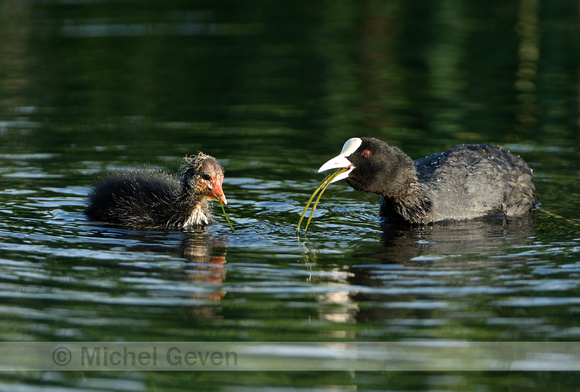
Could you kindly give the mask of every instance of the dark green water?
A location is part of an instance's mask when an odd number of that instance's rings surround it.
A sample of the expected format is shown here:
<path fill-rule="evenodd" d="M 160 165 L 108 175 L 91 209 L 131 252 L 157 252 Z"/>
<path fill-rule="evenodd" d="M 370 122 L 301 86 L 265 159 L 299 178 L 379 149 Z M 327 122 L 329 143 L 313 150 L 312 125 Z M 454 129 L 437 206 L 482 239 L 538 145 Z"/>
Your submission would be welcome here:
<path fill-rule="evenodd" d="M 419 339 L 453 339 L 471 341 L 577 341 L 580 337 L 580 168 L 579 95 L 580 29 L 577 1 L 367 1 L 363 2 L 199 1 L 3 1 L 0 7 L 0 341 L 401 341 Z M 304 203 L 323 177 L 315 169 L 339 151 L 346 139 L 357 136 L 376 136 L 418 158 L 460 143 L 498 143 L 523 156 L 533 169 L 542 210 L 530 221 L 466 222 L 412 229 L 380 228 L 377 197 L 352 191 L 345 183 L 333 184 L 323 197 L 307 238 L 297 239 L 293 233 Z M 239 391 L 350 391 L 355 390 L 578 391 L 577 374 L 564 372 L 253 372 L 246 373 L 152 372 L 24 372 L 0 374 L 0 389 L 8 391 L 76 390 L 163 391 L 194 390 Z M 175 172 L 182 157 L 201 150 L 218 158 L 226 169 L 227 211 L 237 231 L 232 233 L 216 207 L 217 225 L 194 233 L 132 231 L 89 223 L 82 213 L 90 185 L 107 170 L 147 165 Z"/>

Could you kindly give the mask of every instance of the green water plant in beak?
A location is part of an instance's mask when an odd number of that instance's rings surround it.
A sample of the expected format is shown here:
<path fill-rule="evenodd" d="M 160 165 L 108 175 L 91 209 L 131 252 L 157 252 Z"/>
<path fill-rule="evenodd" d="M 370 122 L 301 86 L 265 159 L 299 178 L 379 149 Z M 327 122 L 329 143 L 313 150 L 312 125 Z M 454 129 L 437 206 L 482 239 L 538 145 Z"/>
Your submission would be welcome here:
<path fill-rule="evenodd" d="M 222 201 L 220 198 L 217 198 L 217 199 L 219 202 L 223 212 L 224 216 L 232 231 L 233 232 L 235 232 L 235 230 L 232 225 L 226 213 L 223 202 Z"/>
<path fill-rule="evenodd" d="M 311 220 L 314 214 L 314 212 L 321 197 L 324 192 L 331 183 L 334 182 L 335 178 L 351 169 L 347 168 L 341 168 L 341 169 L 327 176 L 315 190 L 310 198 L 307 203 L 298 223 L 296 230 L 297 235 L 299 234 L 300 228 L 303 220 L 307 212 L 315 197 L 316 199 L 313 206 L 309 217 L 307 221 L 304 229 L 304 233 L 306 233 Z"/>

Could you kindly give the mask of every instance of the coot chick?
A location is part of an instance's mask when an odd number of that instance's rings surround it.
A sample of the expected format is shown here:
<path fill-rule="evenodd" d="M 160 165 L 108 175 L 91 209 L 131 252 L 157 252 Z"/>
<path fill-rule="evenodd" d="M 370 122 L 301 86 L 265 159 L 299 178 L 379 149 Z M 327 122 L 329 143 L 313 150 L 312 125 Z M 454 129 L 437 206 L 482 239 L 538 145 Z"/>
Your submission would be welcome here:
<path fill-rule="evenodd" d="M 332 182 L 344 179 L 355 190 L 381 195 L 380 216 L 392 221 L 421 224 L 447 220 L 460 220 L 499 214 L 510 216 L 524 215 L 534 210 L 537 200 L 531 170 L 523 159 L 500 147 L 484 145 L 456 145 L 441 153 L 414 161 L 401 150 L 375 138 L 350 138 L 345 144 L 340 154 L 320 167 L 319 172 L 337 168 L 349 168 L 346 172 L 337 176 Z"/>
<path fill-rule="evenodd" d="M 157 170 L 132 170 L 113 173 L 96 184 L 89 196 L 89 205 L 85 212 L 88 217 L 96 221 L 112 223 L 135 228 L 168 229 L 178 229 L 205 226 L 213 221 L 210 209 L 209 199 L 219 199 L 225 204 L 227 203 L 222 187 L 224 175 L 220 163 L 214 158 L 201 152 L 193 157 L 186 157 L 185 162 L 180 171 L 180 179 Z"/>

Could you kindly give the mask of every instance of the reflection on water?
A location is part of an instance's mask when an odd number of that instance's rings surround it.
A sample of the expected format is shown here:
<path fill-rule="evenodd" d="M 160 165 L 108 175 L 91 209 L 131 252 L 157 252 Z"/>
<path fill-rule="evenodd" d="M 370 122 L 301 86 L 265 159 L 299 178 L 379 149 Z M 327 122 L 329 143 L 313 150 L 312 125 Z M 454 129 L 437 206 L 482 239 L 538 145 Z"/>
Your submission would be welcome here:
<path fill-rule="evenodd" d="M 510 264 L 525 262 L 530 255 L 526 250 L 534 248 L 535 232 L 533 216 L 507 220 L 503 217 L 494 217 L 462 222 L 444 222 L 424 227 L 413 227 L 384 224 L 382 243 L 354 248 L 351 258 L 362 262 L 345 267 L 348 274 L 342 284 L 354 286 L 345 290 L 320 295 L 319 302 L 326 304 L 333 304 L 335 308 L 329 312 L 321 312 L 321 319 L 338 322 L 381 322 L 390 324 L 393 317 L 392 309 L 397 309 L 394 324 L 402 322 L 406 325 L 405 330 L 412 330 L 413 323 L 399 319 L 406 314 L 411 317 L 422 317 L 416 326 L 424 326 L 429 313 L 445 311 L 452 305 L 448 296 L 463 297 L 475 294 L 500 294 L 511 293 L 512 289 L 492 284 L 484 277 L 492 268 L 510 268 Z M 440 327 L 447 322 L 441 319 L 434 322 Z"/>
<path fill-rule="evenodd" d="M 578 66 L 580 58 L 577 2 L 500 1 L 470 2 L 328 2 L 221 2 L 186 4 L 180 1 L 4 1 L 0 9 L 0 339 L 8 341 L 329 341 L 403 341 L 417 339 L 454 339 L 470 341 L 578 340 L 577 316 L 580 293 L 580 252 L 578 168 Z M 373 135 L 401 148 L 415 160 L 461 142 L 501 144 L 522 155 L 533 169 L 541 208 L 530 220 L 496 218 L 413 227 L 380 226 L 377 197 L 354 192 L 343 183 L 324 193 L 306 238 L 296 238 L 294 230 L 307 198 L 322 178 L 315 169 L 348 138 Z M 576 388 L 576 380 L 563 374 L 415 373 L 382 372 L 281 374 L 257 373 L 52 373 L 2 374 L 0 389 L 30 391 L 49 388 L 61 390 L 269 390 L 299 387 L 305 390 L 509 390 L 522 385 L 536 390 Z M 224 164 L 229 215 L 237 231 L 232 233 L 220 213 L 207 230 L 185 232 L 135 231 L 88 222 L 83 214 L 90 185 L 106 170 L 138 166 L 166 167 L 199 149 L 217 157 Z M 305 345 L 299 355 L 315 355 Z"/>
<path fill-rule="evenodd" d="M 192 294 L 192 298 L 210 301 L 220 301 L 226 294 L 221 285 L 226 277 L 226 242 L 223 240 L 212 240 L 204 233 L 197 233 L 196 237 L 186 239 L 183 244 L 183 255 L 188 261 L 187 267 L 185 272 L 187 280 L 192 282 L 197 285 L 199 283 L 208 283 L 217 287 L 213 290 L 209 287 L 207 292 L 201 292 Z M 206 319 L 219 319 L 222 317 L 220 308 L 216 306 L 202 306 L 192 309 L 192 314 L 195 318 Z"/>
<path fill-rule="evenodd" d="M 177 340 L 232 341 L 293 340 L 390 339 L 508 339 L 567 338 L 577 336 L 574 319 L 560 316 L 576 303 L 580 269 L 577 259 L 580 248 L 578 240 L 548 243 L 540 232 L 547 215 L 518 219 L 491 218 L 418 227 L 381 226 L 377 214 L 379 200 L 359 198 L 345 186 L 331 191 L 307 240 L 294 237 L 294 229 L 304 201 L 293 194 L 294 181 L 271 181 L 248 178 L 228 184 L 232 220 L 241 229 L 232 234 L 224 220 L 207 229 L 185 232 L 135 231 L 88 222 L 82 213 L 89 187 L 53 186 L 60 178 L 45 178 L 45 186 L 0 193 L 3 200 L 0 247 L 4 254 L 0 264 L 0 296 L 4 321 L 0 331 L 5 340 L 69 339 L 76 340 Z M 41 161 L 54 160 L 54 156 L 36 157 Z M 34 158 L 25 164 L 36 168 Z"/>
<path fill-rule="evenodd" d="M 387 254 L 381 256 L 384 262 L 399 263 L 403 264 L 423 262 L 429 265 L 440 260 L 448 262 L 455 257 L 466 256 L 453 261 L 460 263 L 468 261 L 470 255 L 480 255 L 487 258 L 500 254 L 505 254 L 507 248 L 532 242 L 535 235 L 535 218 L 531 215 L 523 217 L 506 219 L 505 217 L 488 217 L 466 221 L 452 222 L 443 222 L 423 227 L 415 227 L 403 228 L 385 224 L 383 242 Z"/>

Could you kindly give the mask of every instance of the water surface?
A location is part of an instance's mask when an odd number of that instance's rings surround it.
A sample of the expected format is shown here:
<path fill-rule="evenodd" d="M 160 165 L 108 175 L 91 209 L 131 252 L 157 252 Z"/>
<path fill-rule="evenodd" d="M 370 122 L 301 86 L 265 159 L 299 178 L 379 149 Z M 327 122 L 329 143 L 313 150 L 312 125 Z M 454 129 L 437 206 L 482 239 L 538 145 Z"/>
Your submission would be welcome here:
<path fill-rule="evenodd" d="M 580 217 L 578 103 L 579 30 L 577 5 L 531 1 L 447 2 L 294 3 L 291 8 L 277 1 L 188 5 L 181 2 L 111 2 L 7 1 L 0 13 L 0 334 L 2 341 L 295 341 L 400 341 L 424 339 L 474 341 L 576 341 L 579 337 Z M 416 159 L 459 143 L 498 143 L 523 156 L 534 170 L 541 210 L 528 219 L 484 219 L 414 228 L 382 225 L 378 219 L 378 197 L 353 191 L 345 183 L 332 184 L 324 195 L 306 236 L 296 237 L 294 228 L 309 196 L 324 176 L 315 170 L 339 151 L 346 138 L 372 135 L 399 147 Z M 246 373 L 133 372 L 99 373 L 50 372 L 4 373 L 0 378 L 0 389 L 26 391 L 49 390 L 301 390 L 573 390 L 574 373 L 468 372 L 341 372 L 271 373 L 258 371 Z M 87 221 L 83 213 L 90 185 L 107 171 L 146 166 L 177 172 L 181 157 L 201 150 L 218 158 L 224 166 L 228 214 L 237 231 L 232 233 L 216 205 L 217 223 L 204 231 L 136 231 Z"/>

